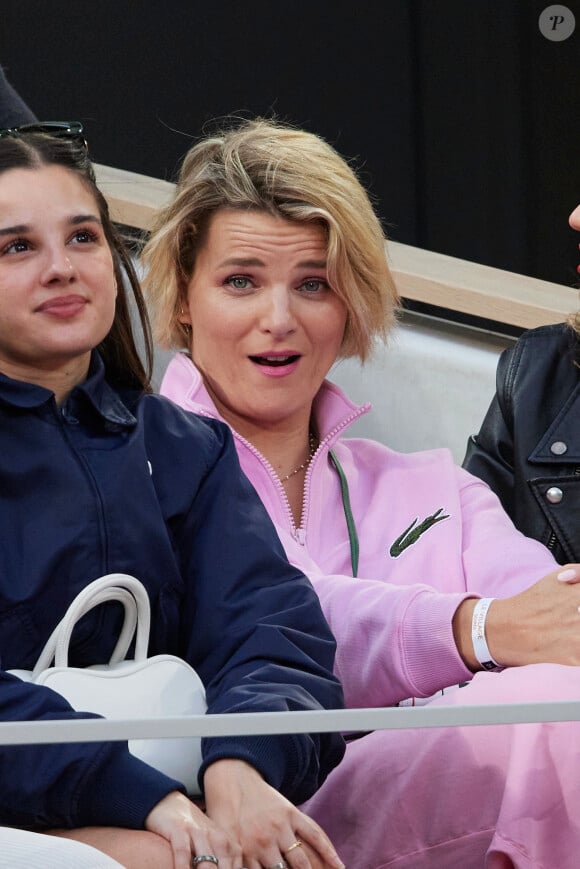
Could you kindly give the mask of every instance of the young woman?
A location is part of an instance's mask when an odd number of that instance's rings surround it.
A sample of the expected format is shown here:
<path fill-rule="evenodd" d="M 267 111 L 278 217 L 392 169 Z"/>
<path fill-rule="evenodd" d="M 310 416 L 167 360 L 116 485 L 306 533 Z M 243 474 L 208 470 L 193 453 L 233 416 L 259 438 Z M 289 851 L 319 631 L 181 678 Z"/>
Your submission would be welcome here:
<path fill-rule="evenodd" d="M 496 393 L 478 434 L 470 440 L 463 466 L 485 480 L 499 496 L 505 509 L 522 532 L 539 540 L 547 546 L 559 562 L 580 561 L 580 440 L 578 435 L 580 378 L 580 314 L 576 313 L 568 323 L 536 328 L 525 333 L 514 346 L 503 353 L 498 364 Z M 570 215 L 569 221 L 572 228 L 580 232 L 580 204 Z"/>
<path fill-rule="evenodd" d="M 101 574 L 131 573 L 145 584 L 153 607 L 150 654 L 168 652 L 182 656 L 198 671 L 205 685 L 209 712 L 250 711 L 333 707 L 341 704 L 341 689 L 331 673 L 334 645 L 313 591 L 301 573 L 289 566 L 263 507 L 240 471 L 228 427 L 216 422 L 203 422 L 150 392 L 149 381 L 135 348 L 125 285 L 130 285 L 147 336 L 142 297 L 130 261 L 110 221 L 104 199 L 97 188 L 79 127 L 59 125 L 0 133 L 0 523 L 2 540 L 0 559 L 0 719 L 79 718 L 58 694 L 7 674 L 6 669 L 31 669 L 53 628 L 79 590 Z M 0 820 L 6 825 L 56 831 L 100 847 L 125 866 L 180 869 L 204 863 L 231 869 L 266 867 L 327 867 L 343 865 L 321 830 L 290 803 L 310 796 L 343 754 L 342 741 L 336 736 L 302 735 L 284 737 L 204 740 L 201 773 L 207 814 L 185 796 L 182 785 L 130 755 L 126 743 L 0 748 Z M 107 660 L 119 628 L 115 607 L 91 612 L 73 636 L 72 663 L 79 666 Z"/>
<path fill-rule="evenodd" d="M 201 141 L 185 157 L 174 200 L 161 214 L 145 252 L 147 283 L 160 342 L 180 349 L 166 372 L 161 391 L 189 410 L 230 423 L 241 463 L 274 520 L 289 557 L 311 575 L 338 643 L 336 666 L 350 706 L 387 705 L 425 697 L 471 679 L 470 685 L 438 697 L 432 703 L 471 704 L 579 696 L 580 678 L 580 664 L 579 566 L 558 569 L 546 548 L 518 533 L 487 486 L 453 465 L 446 450 L 403 456 L 375 442 L 342 437 L 350 425 L 370 408 L 354 406 L 325 376 L 337 358 L 369 355 L 374 337 L 383 335 L 394 319 L 396 294 L 385 257 L 383 233 L 366 194 L 346 162 L 317 136 L 258 119 Z M 305 809 L 328 829 L 347 865 L 358 868 L 482 866 L 574 866 L 580 834 L 574 815 L 580 799 L 578 725 L 527 725 L 374 733 L 349 743 L 345 758 Z M 479 594 L 498 599 L 477 603 Z M 511 668 L 491 673 L 498 663 Z"/>

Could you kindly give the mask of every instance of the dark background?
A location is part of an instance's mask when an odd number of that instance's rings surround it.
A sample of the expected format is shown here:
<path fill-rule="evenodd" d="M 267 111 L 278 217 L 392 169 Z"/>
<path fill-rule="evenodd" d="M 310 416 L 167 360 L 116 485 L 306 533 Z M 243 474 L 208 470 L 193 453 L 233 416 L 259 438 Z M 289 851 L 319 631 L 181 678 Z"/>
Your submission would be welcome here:
<path fill-rule="evenodd" d="M 231 113 L 276 115 L 327 137 L 343 155 L 355 159 L 392 239 L 565 284 L 577 284 L 578 240 L 567 224 L 567 215 L 580 200 L 580 0 L 566 0 L 576 17 L 576 32 L 565 42 L 549 42 L 538 30 L 538 15 L 550 3 L 525 0 L 363 0 L 353 3 L 288 0 L 246 0 L 242 2 L 183 0 L 0 0 L 0 60 L 9 79 L 40 119 L 82 119 L 96 161 L 172 180 L 180 157 L 210 119 Z"/>

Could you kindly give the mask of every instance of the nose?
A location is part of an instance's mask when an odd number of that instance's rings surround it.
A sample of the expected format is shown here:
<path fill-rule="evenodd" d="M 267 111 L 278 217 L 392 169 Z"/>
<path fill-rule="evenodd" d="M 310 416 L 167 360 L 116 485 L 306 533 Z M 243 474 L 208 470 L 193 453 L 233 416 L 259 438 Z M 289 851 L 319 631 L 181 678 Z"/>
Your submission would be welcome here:
<path fill-rule="evenodd" d="M 43 282 L 48 283 L 62 282 L 68 283 L 74 280 L 76 275 L 76 270 L 67 250 L 60 247 L 49 248 L 47 254 L 45 268 L 43 274 Z"/>
<path fill-rule="evenodd" d="M 276 338 L 282 338 L 293 333 L 296 329 L 296 321 L 291 293 L 286 287 L 274 287 L 266 295 L 261 320 L 262 329 Z"/>
<path fill-rule="evenodd" d="M 569 218 L 569 223 L 572 228 L 580 232 L 580 203 L 572 212 Z"/>

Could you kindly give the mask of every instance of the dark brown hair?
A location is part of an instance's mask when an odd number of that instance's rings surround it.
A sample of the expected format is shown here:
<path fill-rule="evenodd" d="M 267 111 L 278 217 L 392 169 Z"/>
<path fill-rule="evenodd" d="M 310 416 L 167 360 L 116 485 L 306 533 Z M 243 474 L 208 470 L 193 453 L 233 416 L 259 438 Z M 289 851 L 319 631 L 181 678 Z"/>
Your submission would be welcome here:
<path fill-rule="evenodd" d="M 152 391 L 150 382 L 152 369 L 153 349 L 150 326 L 143 294 L 130 255 L 120 234 L 111 220 L 107 202 L 97 186 L 94 173 L 86 148 L 75 140 L 34 132 L 24 132 L 0 138 L 0 174 L 13 169 L 37 169 L 51 165 L 63 167 L 77 175 L 95 200 L 106 239 L 112 254 L 117 290 L 115 314 L 111 329 L 97 348 L 104 361 L 108 381 L 115 387 Z M 136 343 L 131 316 L 128 287 L 132 293 L 143 337 L 145 365 L 141 359 Z"/>

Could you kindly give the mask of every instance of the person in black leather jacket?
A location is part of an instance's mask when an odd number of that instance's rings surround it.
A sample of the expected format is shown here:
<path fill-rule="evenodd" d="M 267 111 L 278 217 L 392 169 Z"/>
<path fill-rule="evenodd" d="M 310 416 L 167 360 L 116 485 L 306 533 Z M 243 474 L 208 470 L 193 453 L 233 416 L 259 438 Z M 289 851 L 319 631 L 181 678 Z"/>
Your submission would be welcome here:
<path fill-rule="evenodd" d="M 478 434 L 470 438 L 463 465 L 467 470 L 485 480 L 498 495 L 515 524 L 522 532 L 537 539 L 549 548 L 560 563 L 580 562 L 580 312 L 568 322 L 536 328 L 523 334 L 513 347 L 503 352 L 498 364 L 495 395 Z M 570 225 L 580 232 L 580 204 L 570 216 Z"/>

